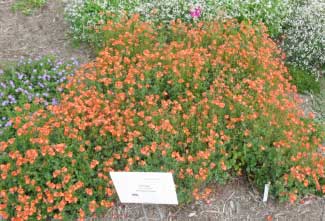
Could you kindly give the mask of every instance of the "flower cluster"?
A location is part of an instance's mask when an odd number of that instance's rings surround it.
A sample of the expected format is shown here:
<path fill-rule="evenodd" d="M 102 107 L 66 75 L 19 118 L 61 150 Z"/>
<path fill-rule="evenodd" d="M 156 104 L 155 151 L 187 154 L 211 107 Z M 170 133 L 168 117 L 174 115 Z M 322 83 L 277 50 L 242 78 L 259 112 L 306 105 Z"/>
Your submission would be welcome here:
<path fill-rule="evenodd" d="M 40 104 L 47 106 L 49 104 L 58 104 L 58 92 L 62 92 L 62 88 L 57 87 L 66 81 L 68 75 L 72 75 L 74 71 L 74 67 L 79 63 L 74 59 L 69 62 L 60 61 L 50 57 L 41 57 L 33 60 L 29 59 L 21 58 L 16 66 L 4 70 L 0 70 L 0 134 L 1 132 L 1 128 L 8 127 L 12 125 L 9 118 L 14 115 L 14 107 L 26 105 L 24 103 L 31 103 L 34 99 L 38 100 Z"/>
<path fill-rule="evenodd" d="M 318 0 L 309 0 L 297 8 L 287 20 L 287 27 L 284 32 L 284 40 L 282 46 L 286 53 L 288 62 L 295 65 L 304 70 L 306 70 L 313 73 L 317 78 L 325 73 L 325 2 Z"/>
<path fill-rule="evenodd" d="M 253 26 L 247 22 L 240 23 L 230 20 L 223 22 L 200 22 L 196 24 L 187 24 L 180 21 L 172 22 L 168 32 L 153 27 L 151 23 L 141 22 L 138 15 L 129 19 L 123 18 L 119 21 L 109 20 L 103 29 L 108 38 L 106 47 L 93 62 L 83 65 L 66 84 L 59 105 L 49 105 L 46 110 L 41 108 L 30 114 L 27 107 L 21 110 L 20 114 L 12 119 L 15 134 L 0 142 L 0 215 L 6 218 L 25 220 L 72 219 L 77 215 L 81 219 L 102 209 L 112 207 L 117 196 L 109 175 L 109 171 L 167 171 L 173 173 L 177 187 L 179 201 L 183 203 L 207 197 L 212 190 L 203 188 L 210 182 L 215 181 L 221 182 L 231 175 L 245 173 L 261 188 L 270 180 L 272 193 L 279 197 L 293 201 L 301 194 L 325 192 L 324 167 L 325 162 L 323 156 L 317 152 L 321 142 L 316 125 L 299 110 L 294 94 L 297 90 L 289 83 L 288 74 L 276 45 L 268 36 L 264 26 Z M 161 40 L 167 35 L 168 41 Z"/>

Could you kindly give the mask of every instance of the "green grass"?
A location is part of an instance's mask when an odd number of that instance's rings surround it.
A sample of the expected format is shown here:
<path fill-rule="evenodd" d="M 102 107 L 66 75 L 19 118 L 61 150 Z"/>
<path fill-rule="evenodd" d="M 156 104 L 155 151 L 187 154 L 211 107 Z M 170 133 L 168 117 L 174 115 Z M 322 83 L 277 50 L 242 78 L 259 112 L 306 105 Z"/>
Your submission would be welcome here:
<path fill-rule="evenodd" d="M 20 11 L 24 14 L 27 15 L 31 15 L 34 11 L 35 10 L 42 7 L 46 4 L 47 0 L 16 0 L 12 7 L 13 11 Z"/>

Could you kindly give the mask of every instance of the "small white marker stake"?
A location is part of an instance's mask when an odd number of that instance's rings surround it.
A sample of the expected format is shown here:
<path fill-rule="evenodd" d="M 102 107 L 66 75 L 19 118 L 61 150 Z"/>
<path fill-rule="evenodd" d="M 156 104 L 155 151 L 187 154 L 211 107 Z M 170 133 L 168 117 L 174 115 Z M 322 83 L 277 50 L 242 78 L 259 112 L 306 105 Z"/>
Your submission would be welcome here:
<path fill-rule="evenodd" d="M 267 184 L 265 184 L 264 193 L 263 198 L 263 202 L 267 202 L 269 189 L 270 187 L 270 182 Z"/>

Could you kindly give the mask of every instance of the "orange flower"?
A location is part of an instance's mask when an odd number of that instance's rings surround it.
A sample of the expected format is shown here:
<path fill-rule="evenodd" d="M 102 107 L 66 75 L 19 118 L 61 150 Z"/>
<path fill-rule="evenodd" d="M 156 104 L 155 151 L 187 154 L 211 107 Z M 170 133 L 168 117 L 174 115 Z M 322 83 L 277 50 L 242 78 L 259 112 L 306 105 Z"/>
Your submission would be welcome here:
<path fill-rule="evenodd" d="M 96 152 L 101 151 L 102 147 L 100 146 L 96 146 L 95 149 Z"/>
<path fill-rule="evenodd" d="M 55 178 L 61 174 L 61 171 L 59 170 L 55 170 L 52 174 L 53 178 Z"/>
<path fill-rule="evenodd" d="M 81 220 L 79 221 L 84 220 L 85 216 L 85 211 L 84 213 L 83 209 L 80 208 L 79 211 L 79 220 Z"/>
<path fill-rule="evenodd" d="M 85 151 L 85 150 L 84 146 L 80 146 L 79 150 L 81 153 Z"/>
<path fill-rule="evenodd" d="M 296 202 L 297 198 L 297 195 L 293 193 L 290 193 L 289 196 L 290 203 L 292 203 Z"/>
<path fill-rule="evenodd" d="M 225 164 L 223 160 L 220 162 L 221 169 L 224 171 L 228 170 L 227 169 L 227 166 Z"/>
<path fill-rule="evenodd" d="M 57 208 L 61 213 L 63 211 L 66 204 L 65 200 L 61 200 L 59 204 L 58 203 Z"/>
<path fill-rule="evenodd" d="M 90 168 L 94 169 L 99 163 L 97 160 L 92 160 L 91 165 L 90 163 Z"/>
<path fill-rule="evenodd" d="M 29 103 L 25 103 L 27 104 L 24 104 L 24 108 L 27 110 L 29 110 L 31 106 Z"/>
<path fill-rule="evenodd" d="M 65 175 L 63 179 L 62 184 L 66 184 L 70 181 L 71 177 L 71 176 L 72 175 L 68 174 L 66 175 Z"/>
<path fill-rule="evenodd" d="M 72 193 L 68 191 L 69 192 L 64 192 L 64 200 L 69 203 L 73 203 L 75 200 L 75 198 Z"/>
<path fill-rule="evenodd" d="M 90 195 L 91 197 L 93 194 L 93 190 L 90 188 L 86 188 L 85 190 L 86 194 Z"/>
<path fill-rule="evenodd" d="M 95 202 L 94 200 L 90 202 L 89 205 L 89 211 L 92 213 L 94 213 L 97 207 L 98 207 L 96 201 Z"/>
<path fill-rule="evenodd" d="M 274 218 L 270 215 L 269 214 L 266 218 L 267 221 L 272 221 L 273 219 Z"/>
<path fill-rule="evenodd" d="M 106 188 L 106 193 L 108 196 L 112 196 L 113 194 L 113 192 L 111 188 Z"/>
<path fill-rule="evenodd" d="M 25 155 L 27 162 L 31 163 L 35 163 L 34 162 L 38 156 L 38 154 L 37 150 L 33 149 L 30 149 L 26 151 Z"/>

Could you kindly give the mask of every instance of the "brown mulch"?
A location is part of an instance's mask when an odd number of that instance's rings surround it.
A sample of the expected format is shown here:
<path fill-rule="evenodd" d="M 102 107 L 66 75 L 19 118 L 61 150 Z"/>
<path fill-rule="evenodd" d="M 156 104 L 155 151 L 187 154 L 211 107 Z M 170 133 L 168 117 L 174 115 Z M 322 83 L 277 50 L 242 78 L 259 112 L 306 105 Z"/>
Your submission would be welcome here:
<path fill-rule="evenodd" d="M 141 221 L 145 221 L 149 220 L 154 221 L 172 221 L 176 220 L 202 221 L 223 220 L 240 221 L 245 220 L 254 221 L 265 220 L 288 221 L 315 221 L 325 220 L 325 199 L 311 196 L 305 198 L 302 202 L 292 205 L 285 203 L 281 203 L 274 199 L 270 198 L 267 203 L 262 203 L 262 194 L 256 191 L 243 177 L 234 179 L 225 185 L 221 185 L 215 184 L 210 186 L 215 190 L 207 202 L 199 201 L 185 207 L 175 206 L 132 205 L 132 204 L 127 205 L 119 204 L 116 208 L 112 209 L 102 218 L 98 218 L 88 219 L 88 221 L 106 221 L 110 220 L 129 221 L 134 220 Z"/>

